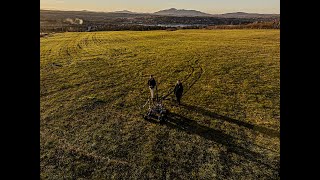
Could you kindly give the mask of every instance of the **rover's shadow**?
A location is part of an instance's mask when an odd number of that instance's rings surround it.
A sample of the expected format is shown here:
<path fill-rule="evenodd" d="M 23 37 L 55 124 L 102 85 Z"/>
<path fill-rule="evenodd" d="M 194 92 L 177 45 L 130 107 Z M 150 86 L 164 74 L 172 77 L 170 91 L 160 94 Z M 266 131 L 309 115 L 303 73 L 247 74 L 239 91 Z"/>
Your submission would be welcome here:
<path fill-rule="evenodd" d="M 145 119 L 150 122 L 165 125 L 170 128 L 179 130 L 187 132 L 189 134 L 196 134 L 204 138 L 218 143 L 228 148 L 228 152 L 232 152 L 237 154 L 251 161 L 258 163 L 279 172 L 279 162 L 271 162 L 265 157 L 263 155 L 245 148 L 235 141 L 235 138 L 220 131 L 199 124 L 195 121 L 175 113 L 168 113 L 166 121 L 160 122 L 156 120 L 150 119 Z"/>

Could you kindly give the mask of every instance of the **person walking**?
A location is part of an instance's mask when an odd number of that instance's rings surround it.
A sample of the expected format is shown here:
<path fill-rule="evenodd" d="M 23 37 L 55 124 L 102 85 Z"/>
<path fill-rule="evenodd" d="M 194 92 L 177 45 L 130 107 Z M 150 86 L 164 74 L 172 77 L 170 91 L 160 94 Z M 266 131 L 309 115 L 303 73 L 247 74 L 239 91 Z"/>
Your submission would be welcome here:
<path fill-rule="evenodd" d="M 183 92 L 183 86 L 181 82 L 179 81 L 181 80 L 178 80 L 176 85 L 174 89 L 174 93 L 176 96 L 177 101 L 180 106 L 181 103 L 181 99 Z"/>
<path fill-rule="evenodd" d="M 153 75 L 150 75 L 150 79 L 148 80 L 148 84 L 150 91 L 152 100 L 154 101 L 155 97 L 154 99 L 155 89 L 157 85 L 157 84 L 154 78 L 153 79 Z"/>

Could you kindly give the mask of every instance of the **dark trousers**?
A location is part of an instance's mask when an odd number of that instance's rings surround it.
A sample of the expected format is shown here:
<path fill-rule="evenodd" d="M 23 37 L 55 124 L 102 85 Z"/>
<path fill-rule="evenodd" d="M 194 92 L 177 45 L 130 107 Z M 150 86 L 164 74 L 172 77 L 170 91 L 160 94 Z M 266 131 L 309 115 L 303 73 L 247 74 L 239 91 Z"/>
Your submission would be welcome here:
<path fill-rule="evenodd" d="M 180 94 L 176 94 L 176 96 L 178 104 L 180 104 L 181 99 L 182 95 Z"/>

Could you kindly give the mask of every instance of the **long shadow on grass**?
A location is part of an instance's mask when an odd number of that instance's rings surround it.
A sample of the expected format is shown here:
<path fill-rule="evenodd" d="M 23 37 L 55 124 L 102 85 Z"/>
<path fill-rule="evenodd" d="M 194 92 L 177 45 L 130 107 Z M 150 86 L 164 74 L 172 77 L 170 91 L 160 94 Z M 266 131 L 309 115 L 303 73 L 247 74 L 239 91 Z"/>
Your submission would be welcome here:
<path fill-rule="evenodd" d="M 237 154 L 253 162 L 255 162 L 265 166 L 268 168 L 278 172 L 279 170 L 279 166 L 278 162 L 271 162 L 273 166 L 265 162 L 270 162 L 262 155 L 240 146 L 235 140 L 235 138 L 220 131 L 199 124 L 195 121 L 175 113 L 169 113 L 167 118 L 162 124 L 163 124 L 170 128 L 175 129 L 181 130 L 186 132 L 189 134 L 196 134 L 204 138 L 218 143 L 228 148 L 228 152 L 232 152 Z M 154 123 L 159 123 L 158 121 L 151 119 L 145 119 L 148 121 Z"/>
<path fill-rule="evenodd" d="M 230 123 L 236 124 L 239 126 L 245 127 L 252 130 L 256 131 L 274 138 L 274 137 L 278 137 L 279 138 L 280 133 L 277 131 L 272 129 L 268 129 L 268 128 L 255 125 L 242 121 L 218 114 L 207 110 L 200 107 L 184 104 L 180 105 L 190 111 L 194 111 L 203 115 L 213 118 L 229 122 Z"/>

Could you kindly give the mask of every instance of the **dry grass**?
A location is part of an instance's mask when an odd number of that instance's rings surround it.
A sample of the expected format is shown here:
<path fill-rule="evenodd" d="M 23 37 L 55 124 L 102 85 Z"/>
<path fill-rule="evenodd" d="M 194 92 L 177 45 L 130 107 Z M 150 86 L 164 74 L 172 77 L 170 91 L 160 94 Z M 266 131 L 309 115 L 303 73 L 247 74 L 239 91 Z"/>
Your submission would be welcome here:
<path fill-rule="evenodd" d="M 41 179 L 200 179 L 279 179 L 280 149 L 279 131 L 280 103 L 280 35 L 279 30 L 179 30 L 177 31 L 149 31 L 145 32 L 133 31 L 73 33 L 59 33 L 47 38 L 41 38 L 40 84 L 41 142 Z M 147 99 L 149 92 L 146 84 L 149 74 L 154 74 L 159 84 L 159 94 L 164 95 L 171 89 L 177 79 L 182 79 L 186 92 L 182 100 L 183 106 L 176 106 L 171 94 L 164 103 L 170 111 L 169 121 L 163 124 L 144 120 L 141 115 L 144 111 L 139 109 Z"/>

